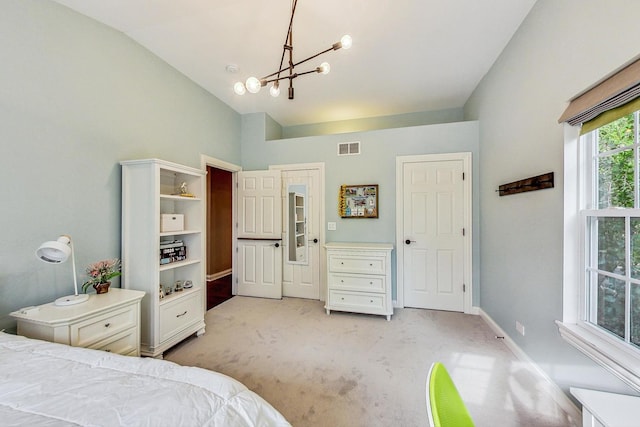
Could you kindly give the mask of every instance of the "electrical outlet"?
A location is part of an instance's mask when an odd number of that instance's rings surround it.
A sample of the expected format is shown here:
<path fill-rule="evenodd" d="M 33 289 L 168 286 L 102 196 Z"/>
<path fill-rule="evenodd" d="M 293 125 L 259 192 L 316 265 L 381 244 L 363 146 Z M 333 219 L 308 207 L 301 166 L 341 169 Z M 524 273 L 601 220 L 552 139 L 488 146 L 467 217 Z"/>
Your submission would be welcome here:
<path fill-rule="evenodd" d="M 328 222 L 327 225 L 327 229 L 331 231 L 337 230 L 336 229 L 336 222 Z"/>
<path fill-rule="evenodd" d="M 523 337 L 525 334 L 525 328 L 523 324 L 522 324 L 518 321 L 516 321 L 516 329 Z"/>

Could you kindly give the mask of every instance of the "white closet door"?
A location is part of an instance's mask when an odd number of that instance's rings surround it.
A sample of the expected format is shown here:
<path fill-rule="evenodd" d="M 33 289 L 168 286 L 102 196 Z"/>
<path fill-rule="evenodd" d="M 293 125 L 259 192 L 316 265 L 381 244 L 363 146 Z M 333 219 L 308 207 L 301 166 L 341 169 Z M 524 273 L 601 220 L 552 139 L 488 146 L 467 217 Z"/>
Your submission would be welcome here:
<path fill-rule="evenodd" d="M 455 311 L 464 311 L 464 258 L 465 238 L 464 233 L 463 172 L 463 160 L 450 161 L 432 161 L 409 163 L 404 164 L 404 204 L 403 235 L 406 240 L 400 250 L 404 250 L 404 306 L 411 307 Z"/>

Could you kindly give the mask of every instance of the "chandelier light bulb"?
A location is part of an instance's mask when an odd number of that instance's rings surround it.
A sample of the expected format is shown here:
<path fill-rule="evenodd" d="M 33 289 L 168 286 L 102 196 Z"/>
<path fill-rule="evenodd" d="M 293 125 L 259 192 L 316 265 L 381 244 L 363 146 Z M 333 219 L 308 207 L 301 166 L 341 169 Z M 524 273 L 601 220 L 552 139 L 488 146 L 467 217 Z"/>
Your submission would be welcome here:
<path fill-rule="evenodd" d="M 270 89 L 270 93 L 272 97 L 278 97 L 280 93 L 280 90 L 278 82 L 277 83 L 276 81 Z"/>
<path fill-rule="evenodd" d="M 352 39 L 350 35 L 345 35 L 340 39 L 341 47 L 344 49 L 349 49 L 352 45 Z"/>
<path fill-rule="evenodd" d="M 254 93 L 254 94 L 259 92 L 261 88 L 261 85 L 260 80 L 255 77 L 249 77 L 246 81 L 246 88 L 250 93 Z"/>
<path fill-rule="evenodd" d="M 243 95 L 246 93 L 246 89 L 244 84 L 241 82 L 236 82 L 234 85 L 234 92 L 238 95 Z"/>
<path fill-rule="evenodd" d="M 327 62 L 323 62 L 318 68 L 318 72 L 325 75 L 329 73 L 330 71 L 330 64 Z"/>

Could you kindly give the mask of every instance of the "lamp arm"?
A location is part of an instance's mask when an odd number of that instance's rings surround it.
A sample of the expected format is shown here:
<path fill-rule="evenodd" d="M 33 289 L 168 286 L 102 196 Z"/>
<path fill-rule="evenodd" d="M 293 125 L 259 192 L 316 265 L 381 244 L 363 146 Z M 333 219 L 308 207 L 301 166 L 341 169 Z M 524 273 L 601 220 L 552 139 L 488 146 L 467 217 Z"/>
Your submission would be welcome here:
<path fill-rule="evenodd" d="M 72 266 L 73 272 L 74 286 L 75 296 L 79 295 L 78 292 L 77 277 L 75 259 L 73 242 L 71 238 L 69 238 L 70 242 L 71 252 Z"/>

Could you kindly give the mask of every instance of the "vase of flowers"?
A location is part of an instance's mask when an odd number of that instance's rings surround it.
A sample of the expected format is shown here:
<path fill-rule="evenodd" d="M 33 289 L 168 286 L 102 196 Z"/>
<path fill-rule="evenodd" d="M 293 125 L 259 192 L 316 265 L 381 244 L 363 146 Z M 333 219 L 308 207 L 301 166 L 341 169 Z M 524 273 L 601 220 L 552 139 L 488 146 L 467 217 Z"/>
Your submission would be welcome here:
<path fill-rule="evenodd" d="M 82 286 L 83 291 L 86 293 L 90 285 L 95 289 L 97 294 L 107 293 L 110 285 L 110 280 L 113 278 L 121 275 L 120 268 L 120 259 L 107 259 L 90 264 L 85 271 L 90 278 Z"/>

